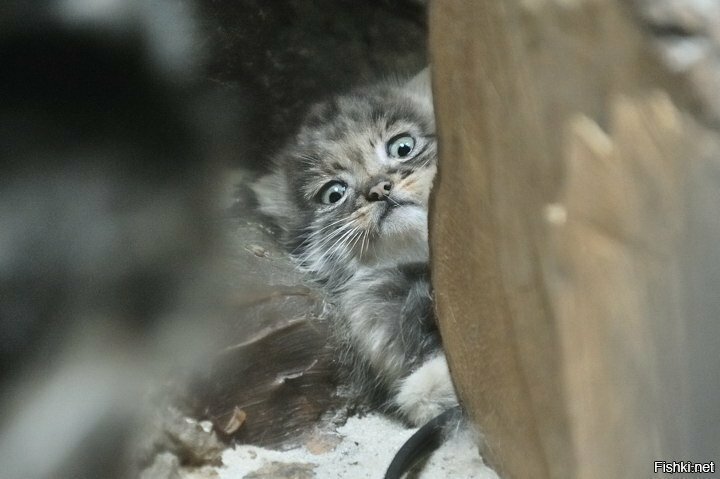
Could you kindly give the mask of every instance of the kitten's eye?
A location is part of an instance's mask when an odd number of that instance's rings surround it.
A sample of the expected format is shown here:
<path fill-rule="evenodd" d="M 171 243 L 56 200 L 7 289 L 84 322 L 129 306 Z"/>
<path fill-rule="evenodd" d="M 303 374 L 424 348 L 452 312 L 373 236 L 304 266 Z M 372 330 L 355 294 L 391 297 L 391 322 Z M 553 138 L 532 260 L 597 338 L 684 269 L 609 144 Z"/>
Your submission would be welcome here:
<path fill-rule="evenodd" d="M 320 192 L 319 197 L 320 201 L 324 204 L 331 204 L 336 203 L 342 199 L 345 194 L 347 187 L 345 183 L 338 181 L 331 181 L 324 186 Z"/>
<path fill-rule="evenodd" d="M 387 144 L 387 151 L 389 156 L 393 158 L 404 158 L 408 157 L 415 147 L 415 139 L 411 136 L 407 134 L 401 134 L 391 139 Z"/>

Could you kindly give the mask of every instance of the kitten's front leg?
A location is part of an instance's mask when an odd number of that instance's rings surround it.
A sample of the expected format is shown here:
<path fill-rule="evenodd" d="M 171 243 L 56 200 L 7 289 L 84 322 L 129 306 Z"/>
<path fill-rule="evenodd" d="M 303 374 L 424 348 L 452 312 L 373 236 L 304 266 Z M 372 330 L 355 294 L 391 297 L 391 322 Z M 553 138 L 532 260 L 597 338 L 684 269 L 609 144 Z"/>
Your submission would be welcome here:
<path fill-rule="evenodd" d="M 402 415 L 413 425 L 420 426 L 445 411 L 457 405 L 458 401 L 454 388 L 444 353 L 440 352 L 439 354 L 423 363 L 420 367 L 398 382 L 393 400 Z"/>
<path fill-rule="evenodd" d="M 446 410 L 458 404 L 445 356 L 442 350 L 432 306 L 431 288 L 426 263 L 403 265 L 385 269 L 380 268 L 363 270 L 353 277 L 339 297 L 341 306 L 340 323 L 340 335 L 355 354 L 358 365 L 366 363 L 374 378 L 388 391 L 388 402 L 409 422 L 415 425 L 421 425 Z M 376 384 L 359 384 L 371 390 Z"/>

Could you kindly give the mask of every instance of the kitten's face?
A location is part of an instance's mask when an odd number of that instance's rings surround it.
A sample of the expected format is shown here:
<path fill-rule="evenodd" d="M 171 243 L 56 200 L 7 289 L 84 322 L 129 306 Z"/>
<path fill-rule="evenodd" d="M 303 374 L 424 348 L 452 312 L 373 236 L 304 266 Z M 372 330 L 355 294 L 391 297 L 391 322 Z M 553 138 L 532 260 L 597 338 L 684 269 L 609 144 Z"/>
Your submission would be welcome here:
<path fill-rule="evenodd" d="M 431 98 L 427 86 L 416 79 L 408 85 L 378 87 L 336 99 L 317 107 L 312 111 L 295 140 L 278 158 L 276 171 L 259 182 L 255 187 L 263 212 L 275 217 L 298 256 L 309 269 L 324 274 L 330 268 L 394 263 L 427 260 L 427 212 L 430 190 L 436 171 L 436 144 Z"/>

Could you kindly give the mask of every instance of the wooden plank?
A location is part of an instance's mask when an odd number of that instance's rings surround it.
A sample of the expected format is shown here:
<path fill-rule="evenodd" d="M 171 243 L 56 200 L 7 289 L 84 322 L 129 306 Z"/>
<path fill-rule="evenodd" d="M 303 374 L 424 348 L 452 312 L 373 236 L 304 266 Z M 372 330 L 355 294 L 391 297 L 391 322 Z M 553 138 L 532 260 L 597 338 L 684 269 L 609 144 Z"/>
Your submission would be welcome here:
<path fill-rule="evenodd" d="M 720 191 L 719 167 L 720 149 L 717 130 L 699 120 L 702 104 L 694 104 L 692 87 L 655 60 L 646 37 L 626 6 L 613 1 L 541 1 L 475 2 L 449 0 L 432 4 L 430 37 L 440 149 L 440 167 L 431 216 L 431 247 L 437 310 L 450 363 L 463 402 L 486 436 L 486 455 L 505 478 L 564 478 L 645 477 L 653 473 L 653 460 L 712 459 L 720 439 L 717 425 L 703 428 L 703 440 L 693 440 L 699 410 L 706 418 L 720 418 L 720 411 L 707 395 L 720 392 L 718 374 L 697 360 L 720 332 L 716 319 L 720 309 L 708 284 L 720 264 L 712 245 L 720 241 L 720 227 L 709 201 Z M 698 246 L 715 269 L 698 261 Z"/>
<path fill-rule="evenodd" d="M 511 31 L 503 26 L 510 21 L 503 2 L 437 2 L 431 10 L 431 46 L 440 142 L 441 166 L 432 213 L 432 236 L 433 274 L 438 312 L 451 366 L 461 397 L 489 439 L 487 446 L 491 462 L 504 476 L 550 478 L 551 470 L 544 447 L 559 439 L 540 437 L 547 429 L 562 437 L 566 435 L 562 408 L 553 406 L 560 388 L 552 367 L 536 369 L 528 376 L 522 355 L 526 352 L 542 364 L 558 363 L 558 349 L 543 296 L 538 295 L 535 253 L 524 212 L 528 212 L 524 178 L 516 182 L 512 171 L 533 159 L 522 138 L 529 122 L 525 118 L 523 65 Z M 502 261 L 511 248 L 519 256 L 513 266 Z M 536 411 L 533 396 L 546 395 L 542 411 Z M 567 470 L 568 458 L 558 459 L 558 466 Z M 523 300 L 512 302 L 509 293 L 521 295 Z M 540 422 L 548 422 L 551 426 L 542 429 Z M 533 335 L 536 341 L 528 341 L 528 335 Z M 559 458 L 562 453 L 559 447 L 555 456 Z M 499 193 L 497 187 L 510 188 Z M 518 320 L 529 317 L 522 325 Z"/>

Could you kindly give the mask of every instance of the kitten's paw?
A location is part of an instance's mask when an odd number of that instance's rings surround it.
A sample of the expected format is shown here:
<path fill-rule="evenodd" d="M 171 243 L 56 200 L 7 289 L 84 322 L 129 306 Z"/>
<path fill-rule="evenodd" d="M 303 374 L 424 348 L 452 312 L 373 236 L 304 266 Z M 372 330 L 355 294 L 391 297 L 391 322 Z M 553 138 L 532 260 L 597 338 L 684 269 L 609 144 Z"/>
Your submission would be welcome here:
<path fill-rule="evenodd" d="M 444 354 L 440 354 L 424 363 L 421 367 L 402 380 L 394 400 L 401 413 L 413 425 L 420 426 L 449 408 L 458 405 L 458 400 L 451 379 L 447 363 Z"/>

